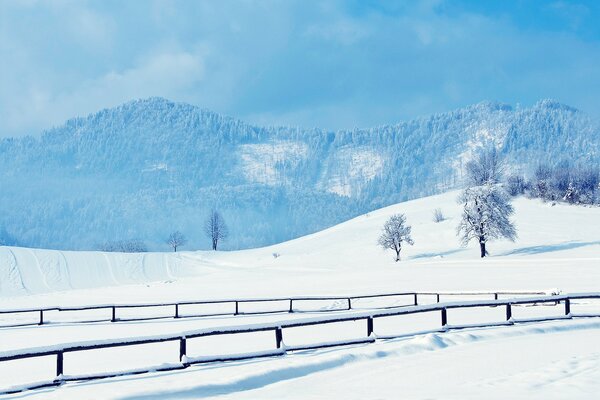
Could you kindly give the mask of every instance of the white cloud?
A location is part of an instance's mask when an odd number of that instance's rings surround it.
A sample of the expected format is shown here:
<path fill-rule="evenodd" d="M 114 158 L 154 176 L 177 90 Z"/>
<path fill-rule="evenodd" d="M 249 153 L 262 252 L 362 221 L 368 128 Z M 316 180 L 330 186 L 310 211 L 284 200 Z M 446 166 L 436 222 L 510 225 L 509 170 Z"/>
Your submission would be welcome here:
<path fill-rule="evenodd" d="M 9 61 L 0 63 L 0 137 L 39 132 L 66 119 L 141 97 L 160 96 L 188 102 L 258 123 L 285 125 L 316 126 L 331 129 L 379 125 L 450 109 L 487 99 L 530 104 L 541 98 L 552 97 L 588 111 L 597 110 L 600 103 L 600 79 L 593 68 L 600 63 L 600 43 L 592 37 L 580 38 L 576 33 L 524 28 L 505 14 L 498 17 L 456 8 L 451 14 L 445 11 L 453 5 L 435 0 L 415 3 L 381 4 L 342 2 L 267 1 L 177 2 L 166 1 L 117 3 L 66 1 L 19 3 L 0 1 L 0 59 Z M 560 13 L 567 2 L 548 6 Z M 580 16 L 592 11 L 575 9 L 568 12 Z M 575 18 L 582 25 L 589 19 Z"/>
<path fill-rule="evenodd" d="M 0 116 L 8 119 L 9 125 L 14 127 L 25 126 L 32 130 L 57 125 L 69 118 L 88 114 L 109 106 L 114 106 L 132 99 L 155 96 L 178 97 L 204 78 L 204 64 L 202 54 L 193 54 L 185 52 L 159 53 L 140 61 L 137 66 L 121 71 L 110 71 L 97 78 L 83 82 L 71 91 L 54 92 L 43 87 L 33 86 L 27 91 L 16 96 L 12 106 L 0 112 Z M 38 133 L 30 131 L 28 133 Z"/>

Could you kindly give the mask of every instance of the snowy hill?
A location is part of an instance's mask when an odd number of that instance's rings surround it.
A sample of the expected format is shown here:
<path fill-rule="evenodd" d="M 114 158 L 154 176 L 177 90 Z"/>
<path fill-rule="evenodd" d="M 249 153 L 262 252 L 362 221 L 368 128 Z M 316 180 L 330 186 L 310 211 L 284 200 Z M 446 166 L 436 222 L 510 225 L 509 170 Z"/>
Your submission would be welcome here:
<path fill-rule="evenodd" d="M 598 162 L 600 158 L 600 128 L 583 113 L 550 100 L 541 101 L 530 108 L 514 108 L 503 104 L 485 102 L 451 112 L 377 128 L 332 132 L 315 129 L 257 127 L 189 105 L 158 98 L 135 101 L 82 118 L 76 118 L 43 133 L 42 138 L 2 139 L 0 146 L 0 241 L 6 244 L 65 249 L 92 249 L 105 241 L 138 238 L 155 250 L 167 250 L 164 241 L 171 231 L 180 230 L 190 238 L 189 248 L 207 248 L 209 243 L 203 238 L 201 227 L 208 210 L 217 206 L 230 226 L 231 236 L 225 247 L 232 249 L 271 244 L 314 232 L 370 210 L 408 199 L 437 193 L 456 186 L 461 178 L 462 167 L 478 146 L 493 144 L 498 147 L 514 168 L 532 168 L 531 162 L 569 160 Z"/>
<path fill-rule="evenodd" d="M 600 240 L 597 233 L 600 222 L 600 208 L 549 204 L 520 197 L 515 202 L 515 217 L 519 238 L 515 243 L 505 241 L 491 242 L 489 249 L 492 257 L 482 260 L 478 256 L 477 244 L 464 248 L 459 247 L 455 231 L 461 208 L 456 202 L 457 191 L 447 193 L 398 204 L 374 211 L 323 231 L 287 242 L 263 248 L 226 252 L 199 251 L 193 252 L 135 254 L 38 250 L 0 246 L 0 296 L 7 297 L 61 291 L 66 299 L 76 297 L 85 302 L 138 300 L 155 301 L 159 299 L 223 297 L 319 294 L 336 292 L 355 293 L 406 290 L 446 290 L 519 289 L 524 290 L 558 288 L 568 291 L 595 291 L 600 280 Z M 379 248 L 376 243 L 383 224 L 391 214 L 404 212 L 413 228 L 414 246 L 404 248 L 402 255 L 403 261 L 395 264 L 392 254 Z M 448 219 L 439 223 L 432 222 L 432 211 L 439 206 Z M 114 285 L 113 289 L 73 290 Z M 115 287 L 130 284 L 129 289 Z M 30 301 L 39 301 L 34 295 Z"/>
<path fill-rule="evenodd" d="M 503 241 L 489 243 L 490 258 L 479 259 L 477 244 L 461 249 L 454 233 L 460 212 L 456 191 L 392 205 L 307 236 L 269 247 L 227 252 L 198 251 L 194 252 L 133 254 L 39 250 L 0 246 L 0 310 L 21 307 L 81 306 L 87 304 L 157 303 L 163 301 L 313 295 L 332 295 L 413 291 L 445 292 L 523 290 L 530 291 L 597 292 L 600 279 L 600 208 L 550 204 L 518 197 L 514 203 L 519 238 L 515 243 Z M 375 321 L 376 343 L 288 353 L 284 355 L 240 361 L 204 363 L 184 370 L 109 378 L 93 382 L 70 382 L 59 387 L 30 392 L 35 398 L 77 398 L 146 399 L 169 398 L 319 398 L 323 396 L 355 398 L 394 398 L 399 392 L 415 398 L 463 398 L 466 391 L 476 398 L 555 398 L 593 398 L 597 392 L 599 375 L 597 341 L 600 324 L 597 317 L 562 319 L 565 305 L 512 306 L 513 318 L 558 318 L 551 321 L 440 332 L 440 314 L 431 312 Z M 0 350 L 6 354 L 86 343 L 165 335 L 180 335 L 194 330 L 272 324 L 318 316 L 309 312 L 233 315 L 109 322 L 110 308 L 72 315 L 45 314 L 45 325 L 0 329 Z M 179 341 L 67 353 L 66 376 L 133 370 L 179 362 Z M 273 331 L 185 339 L 191 357 L 217 357 L 230 354 L 260 354 L 274 347 Z M 365 337 L 365 319 L 342 323 L 284 329 L 285 346 Z M 8 361 L 0 364 L 0 389 L 55 379 L 55 357 Z M 413 228 L 414 246 L 405 248 L 402 261 L 395 264 L 393 254 L 377 247 L 376 242 L 385 219 L 395 213 L 404 212 Z M 506 319 L 504 306 L 448 310 L 450 324 L 497 322 Z M 599 311 L 599 301 L 570 304 L 575 313 Z M 119 310 L 119 318 L 144 316 L 142 309 Z M 448 219 L 439 223 L 433 222 L 432 211 L 439 206 Z M 106 319 L 92 323 L 70 323 L 71 318 Z M 316 314 L 365 313 L 354 301 L 355 310 Z M 385 334 L 399 335 L 409 331 L 408 336 L 385 340 Z M 173 313 L 172 306 L 153 313 Z"/>

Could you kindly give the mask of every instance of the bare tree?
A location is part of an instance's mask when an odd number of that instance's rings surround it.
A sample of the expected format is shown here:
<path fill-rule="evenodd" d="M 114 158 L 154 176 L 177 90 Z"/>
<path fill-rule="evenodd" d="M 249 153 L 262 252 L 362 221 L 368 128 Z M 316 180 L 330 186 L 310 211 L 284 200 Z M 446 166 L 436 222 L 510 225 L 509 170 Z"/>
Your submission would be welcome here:
<path fill-rule="evenodd" d="M 187 242 L 187 240 L 185 236 L 179 231 L 174 231 L 176 232 L 171 233 L 166 241 L 166 243 L 172 247 L 175 253 L 176 251 L 177 253 L 177 248 L 181 246 L 184 246 Z"/>
<path fill-rule="evenodd" d="M 462 245 L 466 246 L 470 241 L 474 239 L 478 241 L 480 246 L 480 254 L 482 258 L 488 255 L 486 248 L 487 242 L 491 240 L 504 237 L 512 241 L 516 240 L 516 230 L 509 218 L 515 211 L 509 201 L 509 197 L 499 185 L 486 184 L 479 186 L 465 189 L 459 198 L 459 202 L 463 204 L 463 213 L 461 221 L 457 229 L 457 234 L 461 239 Z"/>
<path fill-rule="evenodd" d="M 204 231 L 207 236 L 211 239 L 212 243 L 212 249 L 216 251 L 219 241 L 226 239 L 228 235 L 228 229 L 223 218 L 218 211 L 212 210 L 209 216 L 205 222 Z"/>
<path fill-rule="evenodd" d="M 403 241 L 413 246 L 414 242 L 411 237 L 411 226 L 406 225 L 406 218 L 404 214 L 395 214 L 390 217 L 384 225 L 382 233 L 378 240 L 378 244 L 385 249 L 393 249 L 396 253 L 396 262 L 400 261 L 400 254 Z"/>

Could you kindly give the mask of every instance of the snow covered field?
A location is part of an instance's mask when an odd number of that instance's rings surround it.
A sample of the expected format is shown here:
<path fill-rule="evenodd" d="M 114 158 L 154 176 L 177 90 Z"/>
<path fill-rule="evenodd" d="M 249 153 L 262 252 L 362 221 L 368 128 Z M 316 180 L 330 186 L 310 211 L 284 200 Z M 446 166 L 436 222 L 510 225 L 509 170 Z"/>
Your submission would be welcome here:
<path fill-rule="evenodd" d="M 410 291 L 500 291 L 507 290 L 581 292 L 600 292 L 600 209 L 550 204 L 522 198 L 515 200 L 518 241 L 490 243 L 491 258 L 480 260 L 475 245 L 460 249 L 455 233 L 460 207 L 456 203 L 457 191 L 383 208 L 318 233 L 270 247 L 236 252 L 208 252 L 154 253 L 130 255 L 0 248 L 0 308 L 63 306 L 89 304 L 167 302 L 204 299 L 315 295 L 346 295 Z M 421 335 L 335 349 L 299 352 L 281 357 L 194 366 L 186 370 L 81 383 L 9 396 L 16 398 L 196 398 L 220 395 L 236 398 L 390 398 L 399 396 L 411 398 L 588 398 L 600 389 L 600 364 L 600 320 L 592 318 Z M 276 314 L 133 322 L 80 324 L 62 323 L 0 330 L 0 352 L 88 340 L 174 333 L 203 328 L 304 318 L 313 314 Z M 142 364 L 177 363 L 177 342 L 124 351 L 117 349 L 90 351 L 90 355 L 65 355 L 65 374 L 93 373 L 98 370 L 135 368 Z M 273 348 L 273 332 L 240 336 L 239 340 L 205 337 L 187 345 L 193 357 Z M 376 247 L 381 225 L 392 213 L 404 212 L 413 228 L 414 246 L 404 248 L 401 263 L 393 263 L 393 254 Z M 22 360 L 0 368 L 0 387 L 16 385 L 23 381 L 51 379 L 55 363 L 53 356 L 44 361 Z M 364 320 L 328 329 L 320 327 L 283 335 L 287 345 L 365 335 Z M 375 333 L 439 329 L 439 314 L 376 325 Z M 502 320 L 504 311 L 500 306 L 460 314 L 449 312 L 449 323 L 483 319 Z M 563 305 L 515 308 L 514 316 L 561 315 Z M 573 310 L 600 313 L 600 304 L 590 302 Z M 433 210 L 440 207 L 447 219 L 439 224 L 432 221 Z"/>

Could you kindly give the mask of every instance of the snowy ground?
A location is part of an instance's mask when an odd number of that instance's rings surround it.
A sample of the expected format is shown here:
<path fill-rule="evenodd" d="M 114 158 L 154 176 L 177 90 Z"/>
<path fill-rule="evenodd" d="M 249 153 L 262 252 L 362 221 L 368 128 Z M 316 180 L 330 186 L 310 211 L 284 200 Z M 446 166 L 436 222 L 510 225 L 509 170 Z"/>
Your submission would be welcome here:
<path fill-rule="evenodd" d="M 523 398 L 566 399 L 594 399 L 600 388 L 600 346 L 597 341 L 600 330 L 600 321 L 585 320 L 546 323 L 529 326 L 471 330 L 441 334 L 430 334 L 374 344 L 299 353 L 280 358 L 272 358 L 196 366 L 184 371 L 152 374 L 139 377 L 124 377 L 86 383 L 69 384 L 59 389 L 44 390 L 14 398 L 78 399 L 85 398 L 120 399 L 186 399 L 216 397 L 227 399 L 330 399 L 334 398 L 357 399 L 388 399 L 399 398 L 422 399 L 518 399 Z"/>
<path fill-rule="evenodd" d="M 175 301 L 220 298 L 351 294 L 408 291 L 458 291 L 539 290 L 558 289 L 564 292 L 600 292 L 600 210 L 519 199 L 515 203 L 519 239 L 514 243 L 499 241 L 490 244 L 491 258 L 479 260 L 476 245 L 461 249 L 454 234 L 460 209 L 456 203 L 457 191 L 380 209 L 319 233 L 271 247 L 227 253 L 215 252 L 133 255 L 44 251 L 0 247 L 0 308 L 107 303 Z M 600 328 L 597 318 L 424 335 L 346 348 L 296 353 L 278 358 L 196 366 L 184 371 L 70 384 L 59 388 L 9 396 L 16 398 L 197 398 L 218 395 L 235 398 L 392 398 L 400 393 L 409 398 L 567 398 L 588 398 L 600 389 L 600 346 L 597 339 Z M 0 352 L 86 340 L 181 332 L 198 328 L 283 320 L 308 316 L 275 314 L 266 316 L 220 317 L 149 321 L 133 323 L 55 324 L 0 330 Z M 176 343 L 124 353 L 105 350 L 87 357 L 66 359 L 66 373 L 83 373 L 99 368 L 122 369 L 142 363 L 176 362 Z M 395 212 L 403 212 L 412 226 L 415 245 L 404 250 L 402 263 L 393 263 L 393 255 L 375 246 L 383 222 Z M 203 355 L 262 350 L 274 346 L 271 333 L 230 341 L 199 341 L 190 351 Z M 54 358 L 33 365 L 24 361 L 0 368 L 1 387 L 33 379 L 48 379 L 54 369 Z M 284 341 L 330 340 L 341 335 L 364 336 L 364 322 L 328 329 L 314 329 L 285 334 Z M 396 321 L 375 326 L 382 331 L 435 329 L 439 324 L 438 314 L 420 319 Z M 483 319 L 501 320 L 503 310 L 487 308 L 462 315 L 449 313 L 449 323 Z M 562 312 L 562 307 L 523 308 L 515 309 L 515 314 L 553 314 Z M 439 206 L 449 219 L 437 224 L 432 221 L 432 211 Z M 600 312 L 600 304 L 587 304 L 586 311 Z"/>

